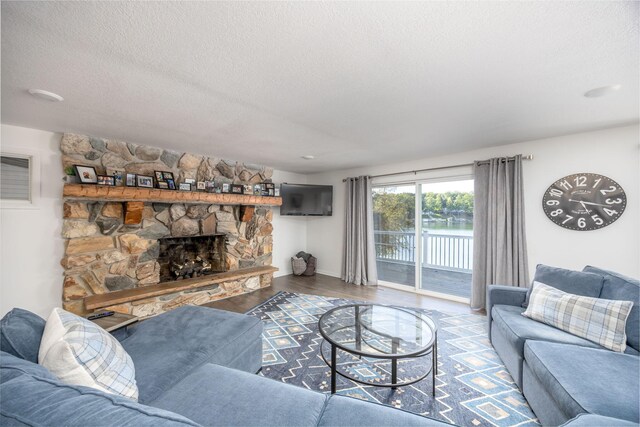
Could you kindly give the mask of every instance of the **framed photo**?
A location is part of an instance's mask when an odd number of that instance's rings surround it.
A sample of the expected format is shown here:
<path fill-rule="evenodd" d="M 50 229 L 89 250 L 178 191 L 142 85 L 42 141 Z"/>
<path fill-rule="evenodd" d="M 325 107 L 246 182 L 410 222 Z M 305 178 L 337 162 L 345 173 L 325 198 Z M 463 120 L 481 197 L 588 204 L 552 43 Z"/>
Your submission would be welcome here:
<path fill-rule="evenodd" d="M 155 171 L 155 177 L 157 182 L 165 181 L 165 178 L 163 176 L 163 172 L 159 171 Z"/>
<path fill-rule="evenodd" d="M 206 186 L 204 181 L 200 181 L 202 182 L 197 182 L 197 190 L 206 190 Z"/>
<path fill-rule="evenodd" d="M 280 188 L 275 188 L 274 191 L 274 196 L 276 197 L 280 197 Z"/>
<path fill-rule="evenodd" d="M 230 187 L 230 192 L 234 194 L 243 194 L 243 185 L 237 184 L 231 184 Z"/>
<path fill-rule="evenodd" d="M 256 195 L 261 196 L 262 194 L 262 185 L 260 184 L 255 184 L 254 187 L 253 194 Z"/>
<path fill-rule="evenodd" d="M 252 195 L 253 193 L 253 189 L 252 185 L 248 184 L 244 184 L 246 185 L 243 185 L 243 193 L 248 195 Z"/>
<path fill-rule="evenodd" d="M 184 181 L 184 183 L 187 183 L 191 185 L 195 185 L 196 184 L 196 180 L 195 179 L 185 178 Z"/>
<path fill-rule="evenodd" d="M 176 190 L 176 188 L 175 181 L 173 179 L 169 179 L 165 182 L 168 184 L 168 188 L 171 190 Z"/>
<path fill-rule="evenodd" d="M 79 179 L 81 184 L 96 184 L 98 180 L 96 171 L 94 167 L 88 166 L 75 165 L 76 175 Z"/>
<path fill-rule="evenodd" d="M 167 182 L 165 181 L 158 181 L 157 183 L 157 187 L 160 189 L 169 189 L 169 186 Z"/>
<path fill-rule="evenodd" d="M 222 186 L 222 193 L 229 193 L 230 191 L 230 184 L 226 183 L 223 183 Z"/>
<path fill-rule="evenodd" d="M 207 192 L 214 193 L 216 187 L 214 181 L 205 181 L 205 188 Z"/>
<path fill-rule="evenodd" d="M 106 170 L 106 175 L 114 177 L 116 186 L 122 186 L 124 183 L 125 170 L 115 168 L 107 167 Z"/>
<path fill-rule="evenodd" d="M 115 178 L 112 176 L 102 175 L 98 175 L 97 178 L 97 184 L 100 185 L 115 186 Z"/>
<path fill-rule="evenodd" d="M 174 176 L 173 176 L 172 172 L 162 172 L 162 173 L 164 180 L 174 180 Z"/>
<path fill-rule="evenodd" d="M 179 188 L 180 191 L 191 191 L 191 184 L 189 183 L 180 183 Z"/>
<path fill-rule="evenodd" d="M 136 174 L 131 174 L 127 173 L 126 176 L 126 186 L 135 187 L 136 185 Z"/>
<path fill-rule="evenodd" d="M 267 190 L 268 192 L 268 196 L 272 196 L 272 198 L 275 194 L 275 190 L 272 188 Z"/>
<path fill-rule="evenodd" d="M 136 177 L 138 187 L 153 188 L 153 178 L 152 176 L 138 175 Z"/>

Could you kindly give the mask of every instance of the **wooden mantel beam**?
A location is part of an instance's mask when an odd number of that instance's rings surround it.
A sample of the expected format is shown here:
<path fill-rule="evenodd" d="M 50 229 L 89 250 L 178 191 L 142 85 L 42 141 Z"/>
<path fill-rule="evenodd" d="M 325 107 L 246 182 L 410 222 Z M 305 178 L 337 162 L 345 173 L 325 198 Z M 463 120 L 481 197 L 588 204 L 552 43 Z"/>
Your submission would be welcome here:
<path fill-rule="evenodd" d="M 182 191 L 132 187 L 110 186 L 83 184 L 65 184 L 63 190 L 63 196 L 68 199 L 87 200 L 128 202 L 134 201 L 139 202 L 178 203 L 202 204 L 237 205 L 268 206 L 280 206 L 283 198 L 277 197 L 271 197 L 222 193 L 213 193 Z"/>

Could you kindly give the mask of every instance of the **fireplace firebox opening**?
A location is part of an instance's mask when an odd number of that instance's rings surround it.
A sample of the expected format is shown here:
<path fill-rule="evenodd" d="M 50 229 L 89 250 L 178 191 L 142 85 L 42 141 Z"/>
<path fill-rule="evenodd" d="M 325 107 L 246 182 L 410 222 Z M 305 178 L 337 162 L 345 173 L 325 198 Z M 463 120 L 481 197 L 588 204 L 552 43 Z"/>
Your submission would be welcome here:
<path fill-rule="evenodd" d="M 159 239 L 160 250 L 158 260 L 160 267 L 160 283 L 219 273 L 226 271 L 226 261 L 225 257 L 226 239 L 226 234 L 214 234 L 203 236 L 181 237 Z"/>

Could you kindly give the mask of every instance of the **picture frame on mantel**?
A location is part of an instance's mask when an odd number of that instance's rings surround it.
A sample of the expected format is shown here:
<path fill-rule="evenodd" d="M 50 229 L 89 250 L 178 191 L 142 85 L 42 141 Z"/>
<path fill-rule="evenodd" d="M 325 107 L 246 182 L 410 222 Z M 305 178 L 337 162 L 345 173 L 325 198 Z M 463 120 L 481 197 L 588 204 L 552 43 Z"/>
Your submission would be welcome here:
<path fill-rule="evenodd" d="M 76 175 L 80 181 L 81 184 L 97 184 L 98 180 L 97 172 L 96 172 L 95 168 L 90 166 L 74 165 L 76 171 Z"/>
<path fill-rule="evenodd" d="M 153 188 L 153 178 L 152 176 L 138 175 L 136 177 L 138 187 L 149 188 Z"/>
<path fill-rule="evenodd" d="M 114 176 L 104 175 L 98 175 L 97 178 L 97 185 L 115 186 L 115 178 Z"/>
<path fill-rule="evenodd" d="M 135 187 L 136 185 L 136 174 L 133 174 L 127 173 L 125 182 L 126 186 L 131 187 Z"/>

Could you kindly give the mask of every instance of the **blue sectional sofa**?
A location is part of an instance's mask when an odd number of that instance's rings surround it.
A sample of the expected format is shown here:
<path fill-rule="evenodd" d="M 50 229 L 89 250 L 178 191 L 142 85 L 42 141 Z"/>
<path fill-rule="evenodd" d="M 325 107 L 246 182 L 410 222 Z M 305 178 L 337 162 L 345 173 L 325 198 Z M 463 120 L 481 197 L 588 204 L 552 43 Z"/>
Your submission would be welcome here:
<path fill-rule="evenodd" d="M 625 354 L 607 350 L 592 342 L 522 316 L 528 289 L 508 286 L 489 286 L 487 293 L 487 311 L 490 339 L 495 349 L 537 416 L 543 425 L 560 425 L 572 419 L 568 426 L 583 426 L 637 425 L 640 420 L 640 321 L 639 317 L 640 283 L 636 280 L 612 272 L 589 266 L 580 272 L 539 265 L 534 280 L 557 288 L 569 293 L 599 298 L 633 301 L 634 305 L 626 325 L 627 347 Z"/>
<path fill-rule="evenodd" d="M 91 388 L 64 384 L 36 361 L 45 321 L 26 310 L 14 309 L 1 320 L 0 328 L 0 425 L 5 426 L 229 426 L 376 426 L 392 425 L 415 426 L 444 426 L 448 424 L 393 408 L 337 395 L 329 396 L 254 375 L 261 368 L 262 338 L 263 324 L 256 318 L 209 308 L 188 306 L 149 319 L 115 334 L 134 362 L 139 393 L 139 402 L 101 392 Z"/>

